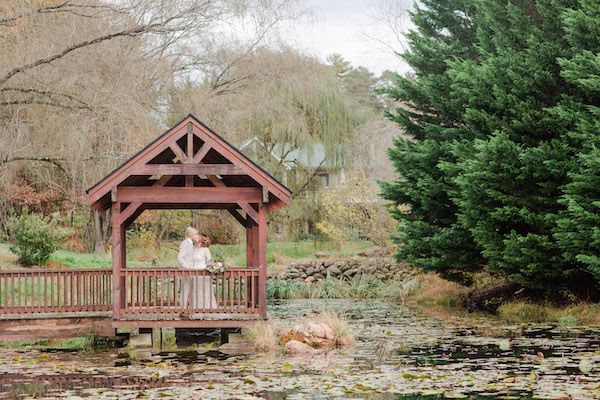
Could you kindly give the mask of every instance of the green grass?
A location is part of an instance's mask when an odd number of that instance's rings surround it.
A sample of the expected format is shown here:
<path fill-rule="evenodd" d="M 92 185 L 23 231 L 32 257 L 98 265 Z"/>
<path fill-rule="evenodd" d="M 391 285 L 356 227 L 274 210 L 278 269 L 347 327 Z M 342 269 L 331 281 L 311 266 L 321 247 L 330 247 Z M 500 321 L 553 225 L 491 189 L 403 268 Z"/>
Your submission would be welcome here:
<path fill-rule="evenodd" d="M 391 295 L 396 293 L 389 289 L 402 283 L 390 280 L 384 281 L 368 275 L 365 275 L 351 279 L 341 279 L 329 277 L 310 284 L 300 280 L 291 280 L 269 279 L 267 283 L 267 296 L 271 299 L 295 299 L 302 298 L 325 299 L 334 299 L 347 298 L 356 299 L 379 298 L 385 298 L 394 301 L 398 299 Z"/>
<path fill-rule="evenodd" d="M 299 241 L 297 242 L 276 242 L 268 243 L 267 250 L 267 263 L 271 265 L 283 264 L 287 260 L 301 261 L 313 259 L 316 252 L 323 252 L 333 255 L 353 255 L 360 251 L 370 248 L 371 244 L 367 242 L 351 242 L 342 244 L 328 241 Z M 74 268 L 111 268 L 112 264 L 111 254 L 77 253 L 65 250 L 58 250 L 50 257 L 50 262 Z M 147 266 L 152 265 L 151 259 L 154 257 L 159 265 L 168 267 L 177 265 L 177 243 L 167 243 L 159 250 L 142 251 L 138 249 L 128 249 L 127 260 L 128 266 Z M 227 262 L 240 266 L 245 264 L 245 244 L 211 246 L 211 253 L 216 254 L 221 254 Z M 10 244 L 0 243 L 0 268 L 6 269 L 18 267 L 17 259 L 10 250 Z M 151 258 L 147 253 L 153 254 Z"/>

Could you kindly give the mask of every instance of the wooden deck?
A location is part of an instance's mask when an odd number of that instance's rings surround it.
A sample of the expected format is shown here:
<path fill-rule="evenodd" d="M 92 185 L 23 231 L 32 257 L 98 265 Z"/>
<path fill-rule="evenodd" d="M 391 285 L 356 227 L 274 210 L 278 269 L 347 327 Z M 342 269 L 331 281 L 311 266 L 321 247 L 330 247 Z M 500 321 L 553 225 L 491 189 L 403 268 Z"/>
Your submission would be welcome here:
<path fill-rule="evenodd" d="M 254 268 L 230 268 L 222 274 L 210 275 L 207 271 L 185 270 L 170 268 L 129 268 L 121 271 L 121 286 L 124 290 L 119 315 L 116 319 L 113 312 L 113 292 L 112 271 L 107 269 L 62 269 L 0 270 L 0 339 L 39 337 L 53 337 L 94 333 L 103 335 L 114 334 L 114 328 L 148 328 L 161 327 L 184 328 L 233 328 L 244 327 L 263 318 L 260 313 L 260 302 L 258 294 L 259 270 Z M 192 290 L 202 290 L 194 286 L 194 278 L 210 276 L 216 302 L 182 308 L 180 295 L 182 285 L 191 282 Z M 190 318 L 181 318 L 180 313 L 185 310 L 190 314 Z"/>

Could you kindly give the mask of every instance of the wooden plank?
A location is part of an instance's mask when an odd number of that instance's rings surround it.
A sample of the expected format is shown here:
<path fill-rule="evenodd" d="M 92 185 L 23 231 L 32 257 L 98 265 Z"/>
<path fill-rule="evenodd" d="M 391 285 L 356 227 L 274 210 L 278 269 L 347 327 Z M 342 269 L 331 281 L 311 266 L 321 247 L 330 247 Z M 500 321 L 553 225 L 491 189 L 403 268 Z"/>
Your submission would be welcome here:
<path fill-rule="evenodd" d="M 253 266 L 252 252 L 253 244 L 252 227 L 253 223 L 251 219 L 247 217 L 246 222 L 246 266 L 249 267 Z"/>
<path fill-rule="evenodd" d="M 173 319 L 169 320 L 135 319 L 131 320 L 125 319 L 117 320 L 113 321 L 113 328 L 156 328 L 160 327 L 177 328 L 242 328 L 251 326 L 258 321 L 266 319 L 259 316 L 253 313 L 244 313 L 239 315 L 256 316 L 255 318 L 241 319 L 193 319 L 181 320 Z"/>
<path fill-rule="evenodd" d="M 193 152 L 193 126 L 190 122 L 187 125 L 187 160 L 191 162 L 193 158 L 194 153 Z"/>
<path fill-rule="evenodd" d="M 241 224 L 244 226 L 246 225 L 246 219 L 234 208 L 227 208 L 228 212 Z"/>
<path fill-rule="evenodd" d="M 183 187 L 173 187 L 168 190 L 158 187 L 120 187 L 116 197 L 119 202 L 129 203 L 133 202 L 150 203 L 190 203 L 194 204 L 209 203 L 226 203 L 235 204 L 240 202 L 259 202 L 262 197 L 261 189 L 257 188 L 232 188 L 198 187 L 191 188 Z"/>
<path fill-rule="evenodd" d="M 124 224 L 138 209 L 142 204 L 141 202 L 132 202 L 124 210 L 120 212 L 119 221 L 120 224 Z"/>
<path fill-rule="evenodd" d="M 121 297 L 121 289 L 120 285 L 121 281 L 121 260 L 122 262 L 121 253 L 121 230 L 123 226 L 120 221 L 120 203 L 118 202 L 113 203 L 112 216 L 112 253 L 113 275 L 113 318 L 117 319 L 120 317 L 121 307 L 120 301 Z"/>
<path fill-rule="evenodd" d="M 231 164 L 147 164 L 138 167 L 132 171 L 132 175 L 213 175 L 245 175 L 246 171 L 242 167 Z"/>
<path fill-rule="evenodd" d="M 189 159 L 186 154 L 179 146 L 175 141 L 174 143 L 170 144 L 170 148 L 176 156 L 181 163 L 189 163 Z"/>
<path fill-rule="evenodd" d="M 112 319 L 109 317 L 63 317 L 57 318 L 38 318 L 7 320 L 0 320 L 0 340 L 31 339 L 66 338 L 92 334 L 109 337 L 115 335 L 115 331 L 112 325 Z"/>
<path fill-rule="evenodd" d="M 238 204 L 242 210 L 244 210 L 249 217 L 256 223 L 258 223 L 258 212 L 248 203 L 250 202 L 239 201 Z"/>
<path fill-rule="evenodd" d="M 210 151 L 211 147 L 209 144 L 205 143 L 203 145 L 194 156 L 193 159 L 192 163 L 194 164 L 198 164 L 202 162 L 202 161 L 209 151 Z"/>
<path fill-rule="evenodd" d="M 226 185 L 215 175 L 207 175 L 207 179 L 216 187 L 225 187 Z"/>
<path fill-rule="evenodd" d="M 263 203 L 259 204 L 258 229 L 258 244 L 259 278 L 258 288 L 259 306 L 259 313 L 261 316 L 266 318 L 267 313 L 266 302 L 266 286 L 267 250 L 267 232 L 266 211 L 266 207 Z"/>

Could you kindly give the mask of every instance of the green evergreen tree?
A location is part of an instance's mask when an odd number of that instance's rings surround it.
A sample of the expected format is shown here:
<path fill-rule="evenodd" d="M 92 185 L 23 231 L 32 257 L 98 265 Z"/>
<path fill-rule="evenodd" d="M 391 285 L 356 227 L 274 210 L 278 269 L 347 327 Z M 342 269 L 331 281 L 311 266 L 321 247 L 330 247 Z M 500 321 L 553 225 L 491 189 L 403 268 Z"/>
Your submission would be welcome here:
<path fill-rule="evenodd" d="M 557 58 L 570 58 L 571 47 L 565 38 L 562 15 L 566 7 L 576 7 L 577 0 L 533 0 L 517 1 L 480 0 L 478 24 L 478 59 L 452 62 L 454 96 L 465 105 L 464 121 L 478 136 L 486 138 L 475 142 L 474 146 L 455 146 L 455 154 L 460 159 L 459 166 L 448 166 L 446 170 L 458 173 L 454 181 L 458 186 L 454 199 L 459 205 L 459 219 L 470 232 L 481 249 L 489 270 L 503 273 L 527 287 L 544 288 L 557 282 L 568 282 L 576 271 L 565 260 L 554 236 L 559 216 L 564 207 L 559 202 L 563 186 L 569 181 L 568 172 L 573 166 L 573 145 L 568 137 L 573 121 L 558 117 L 555 107 L 573 93 L 572 85 L 562 76 Z"/>
<path fill-rule="evenodd" d="M 443 276 L 461 279 L 463 271 L 480 268 L 480 252 L 468 231 L 459 224 L 456 217 L 457 207 L 449 195 L 456 189 L 450 175 L 440 169 L 440 163 L 454 161 L 450 143 L 472 140 L 472 134 L 463 121 L 464 106 L 451 95 L 452 78 L 449 72 L 448 61 L 454 59 L 473 59 L 477 57 L 475 46 L 476 41 L 474 21 L 475 8 L 472 0 L 422 0 L 411 16 L 417 29 L 406 35 L 411 49 L 401 55 L 413 70 L 417 79 L 411 79 L 398 76 L 394 86 L 383 90 L 386 95 L 400 103 L 400 107 L 388 116 L 403 127 L 410 139 L 396 139 L 394 148 L 390 149 L 389 154 L 399 178 L 394 182 L 382 183 L 382 196 L 400 206 L 405 204 L 410 207 L 397 207 L 392 215 L 399 221 L 398 233 L 395 239 L 399 246 L 398 258 L 425 269 L 440 272 Z"/>
<path fill-rule="evenodd" d="M 570 133 L 570 140 L 582 149 L 578 155 L 574 170 L 571 174 L 572 181 L 564 188 L 565 194 L 562 201 L 567 208 L 559 222 L 559 227 L 556 236 L 563 252 L 569 262 L 593 275 L 596 281 L 600 284 L 600 95 L 600 3 L 595 0 L 581 0 L 581 9 L 565 11 L 564 18 L 567 39 L 573 50 L 572 57 L 559 59 L 562 76 L 575 87 L 576 92 L 557 107 L 557 115 L 565 119 L 575 119 L 576 127 Z"/>

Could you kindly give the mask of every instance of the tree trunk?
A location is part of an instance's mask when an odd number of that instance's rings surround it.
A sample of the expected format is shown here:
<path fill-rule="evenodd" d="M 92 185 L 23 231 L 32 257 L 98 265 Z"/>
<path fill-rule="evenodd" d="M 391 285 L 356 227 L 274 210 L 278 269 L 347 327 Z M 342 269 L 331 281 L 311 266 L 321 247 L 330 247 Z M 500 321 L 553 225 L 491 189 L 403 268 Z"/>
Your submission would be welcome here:
<path fill-rule="evenodd" d="M 513 282 L 511 282 L 501 285 L 472 291 L 468 294 L 465 302 L 467 307 L 470 312 L 477 311 L 486 311 L 491 313 L 495 313 L 500 305 L 505 301 L 513 299 L 517 296 L 522 293 L 523 289 L 521 285 Z"/>
<path fill-rule="evenodd" d="M 106 252 L 106 245 L 108 238 L 110 230 L 111 220 L 111 211 L 109 208 L 107 211 L 101 212 L 95 210 L 93 211 L 94 219 L 94 252 L 98 254 Z"/>

